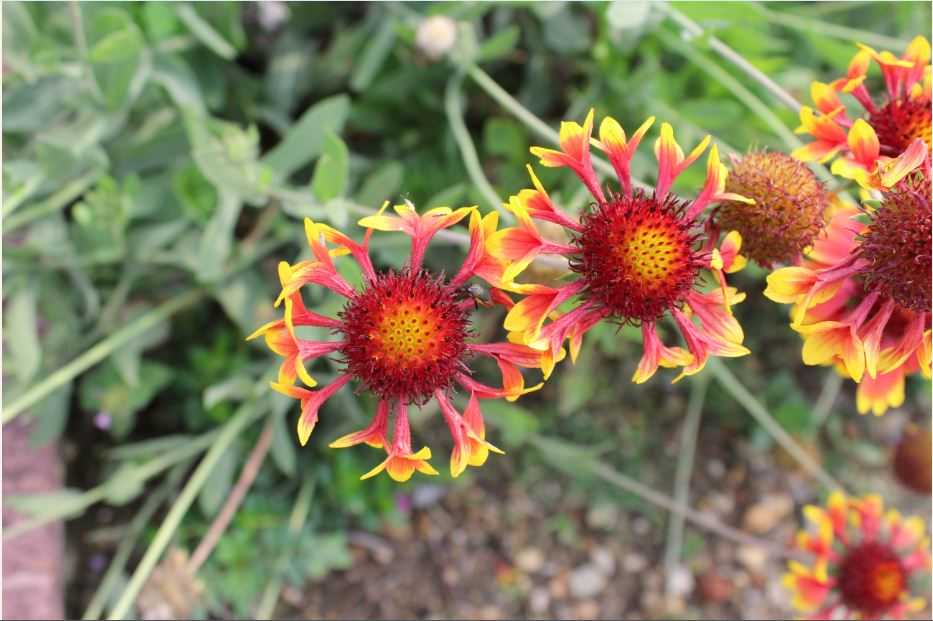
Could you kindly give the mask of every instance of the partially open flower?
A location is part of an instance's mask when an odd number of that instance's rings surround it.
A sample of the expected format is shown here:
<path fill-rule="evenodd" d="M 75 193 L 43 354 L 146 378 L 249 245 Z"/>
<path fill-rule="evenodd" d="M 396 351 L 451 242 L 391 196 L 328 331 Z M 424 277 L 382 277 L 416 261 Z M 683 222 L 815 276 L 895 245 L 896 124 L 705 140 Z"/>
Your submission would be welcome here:
<path fill-rule="evenodd" d="M 790 263 L 795 261 L 803 249 L 811 244 L 823 225 L 823 213 L 829 202 L 829 196 L 822 184 L 806 165 L 784 153 L 763 151 L 754 152 L 734 161 L 732 169 L 726 181 L 726 190 L 755 200 L 752 204 L 740 201 L 724 201 L 716 211 L 716 221 L 723 230 L 737 230 L 742 236 L 744 254 L 766 268 L 775 263 Z"/>
<path fill-rule="evenodd" d="M 930 167 L 926 159 L 919 168 L 883 192 L 881 204 L 867 205 L 863 211 L 851 205 L 836 205 L 826 229 L 798 265 L 779 269 L 770 274 L 765 295 L 776 302 L 793 304 L 790 326 L 804 337 L 803 360 L 806 364 L 836 365 L 840 372 L 860 384 L 857 394 L 857 410 L 878 415 L 903 403 L 905 376 L 919 371 L 929 378 L 931 370 L 931 240 Z"/>
<path fill-rule="evenodd" d="M 376 215 L 364 218 L 359 223 L 367 229 L 362 245 L 329 226 L 305 219 L 305 231 L 315 259 L 290 265 L 282 261 L 278 269 L 283 290 L 277 303 L 285 302 L 284 318 L 263 325 L 249 339 L 263 335 L 272 350 L 285 358 L 273 388 L 302 402 L 297 435 L 304 446 L 317 422 L 319 408 L 334 394 L 352 380 L 379 399 L 375 417 L 367 428 L 341 437 L 330 445 L 337 449 L 364 443 L 387 451 L 386 459 L 362 478 L 373 476 L 384 470 L 396 481 L 407 481 L 415 471 L 436 475 L 429 463 L 431 449 L 412 450 L 407 409 L 437 399 L 455 441 L 450 471 L 457 477 L 467 465 L 482 465 L 492 445 L 486 443 L 478 399 L 501 398 L 512 400 L 541 386 L 526 386 L 519 367 L 545 369 L 546 375 L 564 352 L 543 352 L 512 343 L 473 343 L 469 318 L 477 306 L 465 283 L 477 274 L 497 279 L 502 267 L 484 256 L 485 231 L 495 227 L 495 220 L 482 221 L 474 208 L 435 208 L 420 216 L 409 203 L 395 206 L 398 216 Z M 437 232 L 470 216 L 471 247 L 463 266 L 451 279 L 431 273 L 421 265 L 428 243 Z M 412 238 L 411 258 L 403 270 L 375 271 L 367 249 L 372 231 L 402 231 Z M 304 285 L 322 286 L 348 299 L 341 313 L 333 319 L 307 310 L 300 293 Z M 342 368 L 333 383 L 316 392 L 293 384 L 298 378 L 310 388 L 317 384 L 305 368 L 307 361 L 335 353 Z M 473 379 L 468 365 L 473 358 L 482 356 L 494 360 L 502 373 L 503 387 L 488 386 Z M 362 286 L 354 287 L 335 267 L 334 258 L 352 254 L 361 272 Z M 317 341 L 300 338 L 295 330 L 302 325 L 330 329 L 337 339 Z M 466 414 L 461 418 L 450 401 L 450 395 L 458 385 L 471 396 Z M 388 433 L 391 412 L 395 412 L 391 440 Z"/>
<path fill-rule="evenodd" d="M 632 380 L 638 383 L 648 380 L 659 367 L 683 367 L 677 379 L 700 372 L 710 355 L 739 356 L 747 354 L 741 329 L 730 309 L 745 296 L 725 284 L 724 273 L 740 270 L 746 260 L 738 254 L 742 238 L 733 231 L 720 242 L 718 230 L 702 215 L 712 203 L 728 200 L 751 201 L 725 190 L 727 171 L 721 163 L 715 145 L 709 153 L 706 183 L 694 200 L 683 199 L 670 192 L 675 179 L 704 153 L 711 140 L 707 136 L 687 157 L 674 138 L 672 126 L 664 122 L 654 148 L 658 163 L 658 183 L 651 190 L 633 188 L 629 165 L 637 147 L 655 119 L 649 119 L 629 138 L 613 118 L 604 118 L 599 129 L 599 140 L 591 140 L 594 113 L 591 109 L 583 124 L 563 122 L 560 133 L 560 151 L 535 146 L 531 149 L 545 167 L 569 167 L 592 194 L 595 204 L 577 220 L 557 207 L 529 166 L 533 186 L 511 197 L 506 207 L 515 215 L 518 225 L 493 233 L 487 240 L 487 252 L 505 266 L 498 286 L 526 296 L 511 308 L 504 323 L 512 341 L 555 355 L 568 338 L 571 357 L 575 359 L 585 333 L 602 320 L 641 326 L 645 351 Z M 514 281 L 538 255 L 564 255 L 576 277 L 556 287 Z M 591 143 L 607 154 L 619 180 L 620 192 L 604 192 L 594 171 L 590 151 Z M 683 336 L 686 348 L 663 345 L 656 330 L 659 320 L 669 317 Z M 542 235 L 537 222 L 554 223 L 566 229 L 568 242 L 558 243 Z"/>
<path fill-rule="evenodd" d="M 880 497 L 848 498 L 839 491 L 829 497 L 826 507 L 806 506 L 803 512 L 811 527 L 798 533 L 795 548 L 813 557 L 810 566 L 793 560 L 788 563 L 789 572 L 784 576 L 784 584 L 793 594 L 793 606 L 804 613 L 806 619 L 852 619 L 903 618 L 906 614 L 924 609 L 925 601 L 913 594 L 911 582 L 916 575 L 930 570 L 931 561 L 923 520 L 918 517 L 903 518 L 895 509 L 885 511 Z"/>
<path fill-rule="evenodd" d="M 796 150 L 793 155 L 805 161 L 825 161 L 841 155 L 832 165 L 832 173 L 858 181 L 865 188 L 891 187 L 919 163 L 931 148 L 931 102 L 930 43 L 919 35 L 911 43 L 900 58 L 888 51 L 879 52 L 863 44 L 850 64 L 847 75 L 830 83 L 813 82 L 811 92 L 817 111 L 805 105 L 800 112 L 801 125 L 797 133 L 810 133 L 816 140 Z M 886 89 L 880 101 L 873 97 L 866 85 L 867 73 L 873 59 L 880 66 Z M 839 94 L 849 94 L 865 109 L 865 118 L 851 119 Z"/>

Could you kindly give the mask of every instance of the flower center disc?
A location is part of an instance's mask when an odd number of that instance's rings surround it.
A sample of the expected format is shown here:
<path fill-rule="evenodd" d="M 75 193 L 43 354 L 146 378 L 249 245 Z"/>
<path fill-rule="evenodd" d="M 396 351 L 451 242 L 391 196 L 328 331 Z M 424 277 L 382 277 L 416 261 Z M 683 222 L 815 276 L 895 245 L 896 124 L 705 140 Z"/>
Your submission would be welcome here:
<path fill-rule="evenodd" d="M 693 247 L 695 241 L 681 215 L 683 206 L 670 197 L 662 204 L 637 191 L 633 197 L 615 197 L 611 202 L 600 205 L 585 215 L 581 223 L 583 227 L 575 241 L 580 250 L 580 257 L 574 261 L 573 269 L 581 274 L 586 283 L 588 295 L 598 301 L 619 319 L 638 322 L 656 320 L 666 311 L 678 305 L 692 287 L 700 264 Z"/>
<path fill-rule="evenodd" d="M 881 144 L 894 150 L 894 155 L 898 155 L 907 149 L 911 142 L 918 138 L 924 139 L 929 149 L 933 143 L 931 139 L 931 112 L 929 99 L 908 99 L 891 101 L 871 116 L 870 123 L 876 130 Z"/>
<path fill-rule="evenodd" d="M 919 312 L 928 312 L 933 302 L 933 285 L 931 281 L 931 264 L 933 260 L 930 231 L 933 224 L 930 181 L 921 173 L 914 173 L 889 191 L 884 192 L 882 205 L 872 214 L 868 230 L 864 233 L 859 252 L 861 257 L 868 263 L 862 273 L 870 289 L 879 291 L 905 308 Z"/>
<path fill-rule="evenodd" d="M 461 309 L 455 296 L 439 281 L 432 278 L 425 272 L 388 272 L 379 276 L 369 287 L 347 303 L 342 316 L 345 345 L 342 351 L 349 371 L 383 399 L 400 399 L 408 403 L 424 403 L 436 389 L 449 386 L 462 366 L 461 358 L 465 350 L 469 322 L 467 312 Z"/>
<path fill-rule="evenodd" d="M 868 542 L 860 545 L 849 552 L 842 561 L 838 577 L 839 586 L 842 598 L 847 605 L 869 617 L 883 614 L 887 608 L 898 601 L 906 586 L 906 574 L 899 558 L 889 546 L 876 542 Z"/>

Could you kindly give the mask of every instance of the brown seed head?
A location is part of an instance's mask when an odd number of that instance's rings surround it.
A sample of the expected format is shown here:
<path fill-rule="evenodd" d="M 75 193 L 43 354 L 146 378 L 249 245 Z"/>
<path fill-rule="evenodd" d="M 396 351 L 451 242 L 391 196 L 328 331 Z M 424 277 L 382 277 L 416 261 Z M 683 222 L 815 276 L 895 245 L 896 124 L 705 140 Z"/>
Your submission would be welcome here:
<path fill-rule="evenodd" d="M 823 211 L 829 203 L 829 195 L 807 166 L 786 154 L 777 152 L 753 152 L 736 162 L 726 181 L 726 190 L 756 200 L 752 205 L 731 201 L 723 203 L 718 210 L 717 220 L 721 230 L 737 230 L 743 238 L 742 252 L 763 266 L 768 268 L 774 263 L 789 263 L 795 260 L 801 251 L 812 242 L 823 226 Z"/>

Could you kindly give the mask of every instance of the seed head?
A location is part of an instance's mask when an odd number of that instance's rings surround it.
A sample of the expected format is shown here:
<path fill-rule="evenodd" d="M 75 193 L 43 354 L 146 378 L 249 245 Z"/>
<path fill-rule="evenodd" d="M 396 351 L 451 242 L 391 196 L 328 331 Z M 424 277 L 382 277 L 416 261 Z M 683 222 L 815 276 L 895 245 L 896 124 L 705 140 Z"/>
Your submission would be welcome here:
<path fill-rule="evenodd" d="M 722 230 L 738 230 L 743 240 L 743 252 L 766 268 L 775 263 L 790 263 L 813 241 L 823 226 L 823 212 L 829 202 L 829 194 L 806 165 L 784 153 L 774 152 L 753 152 L 736 162 L 726 181 L 726 190 L 754 199 L 754 205 L 731 201 L 722 203 L 718 211 L 717 220 Z"/>

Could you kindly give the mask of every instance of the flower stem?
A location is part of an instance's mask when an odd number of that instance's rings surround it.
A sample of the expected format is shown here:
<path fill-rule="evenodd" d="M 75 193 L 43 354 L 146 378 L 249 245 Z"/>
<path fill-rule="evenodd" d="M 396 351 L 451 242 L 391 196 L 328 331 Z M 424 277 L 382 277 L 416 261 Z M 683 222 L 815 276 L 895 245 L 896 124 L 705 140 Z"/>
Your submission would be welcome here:
<path fill-rule="evenodd" d="M 679 503 L 671 498 L 591 457 L 575 458 L 572 468 L 576 471 L 584 470 L 614 486 L 637 496 L 649 503 L 671 512 L 681 515 L 688 521 L 735 543 L 759 547 L 778 557 L 793 557 L 797 554 L 783 546 L 755 537 L 722 523 L 714 516 L 697 510 L 683 503 Z M 559 443 L 544 436 L 532 435 L 528 441 L 541 450 L 544 456 L 555 453 L 554 447 Z M 566 461 L 560 468 L 568 468 Z"/>
<path fill-rule="evenodd" d="M 681 434 L 680 448 L 675 477 L 674 500 L 678 505 L 687 505 L 689 500 L 689 489 L 690 479 L 693 469 L 697 437 L 709 380 L 709 375 L 702 374 L 693 379 L 690 396 Z M 673 513 L 670 518 L 664 558 L 664 564 L 669 593 L 673 573 L 680 559 L 683 538 L 684 516 L 678 513 Z"/>
<path fill-rule="evenodd" d="M 108 619 L 122 619 L 128 613 L 136 598 L 177 529 L 182 519 L 204 485 L 220 458 L 240 433 L 247 425 L 266 413 L 266 408 L 253 401 L 248 401 L 241 406 L 233 417 L 226 423 L 212 446 L 195 470 L 160 526 L 149 547 L 140 561 L 121 596 L 110 612 Z"/>
<path fill-rule="evenodd" d="M 43 381 L 28 390 L 3 409 L 1 419 L 3 424 L 7 424 L 22 412 L 97 363 L 103 360 L 131 340 L 170 316 L 200 301 L 205 294 L 201 289 L 186 292 L 170 299 L 141 316 L 131 323 L 92 347 L 66 365 L 51 374 Z"/>
<path fill-rule="evenodd" d="M 793 148 L 799 147 L 802 143 L 777 115 L 759 98 L 728 72 L 676 35 L 660 28 L 654 33 L 666 46 L 680 54 L 710 76 L 719 82 L 767 124 L 775 134 L 783 140 L 788 147 Z"/>
<path fill-rule="evenodd" d="M 288 542 L 277 559 L 272 571 L 272 575 L 255 612 L 255 619 L 270 619 L 281 592 L 283 577 L 288 565 L 288 561 L 294 553 L 293 544 L 303 529 L 309 513 L 314 490 L 314 479 L 306 477 L 294 505 L 288 524 Z"/>
<path fill-rule="evenodd" d="M 475 64 L 468 66 L 467 73 L 485 92 L 530 129 L 546 140 L 553 143 L 559 143 L 559 133 L 525 107 L 507 92 L 485 72 Z M 615 171 L 609 162 L 599 157 L 593 156 L 593 165 L 603 173 L 609 175 L 614 175 Z M 639 187 L 646 187 L 643 182 L 633 179 L 633 184 Z"/>
<path fill-rule="evenodd" d="M 463 119 L 462 91 L 463 75 L 455 72 L 448 81 L 445 91 L 445 110 L 448 122 L 458 146 L 469 177 L 480 192 L 489 206 L 499 211 L 503 216 L 511 218 L 511 214 L 503 208 L 502 201 L 483 172 L 473 141 Z"/>
<path fill-rule="evenodd" d="M 213 550 L 234 516 L 239 506 L 258 474 L 271 446 L 274 424 L 274 417 L 269 417 L 257 441 L 241 471 L 239 478 L 229 494 L 222 508 L 190 558 L 188 565 L 191 575 L 195 574 L 207 559 Z"/>
<path fill-rule="evenodd" d="M 910 42 L 879 34 L 826 22 L 821 20 L 799 16 L 792 13 L 773 11 L 760 4 L 754 2 L 749 4 L 750 8 L 768 20 L 785 27 L 811 33 L 840 39 L 851 42 L 859 42 L 886 49 L 901 50 L 908 46 Z"/>
<path fill-rule="evenodd" d="M 173 493 L 185 471 L 185 467 L 176 467 L 154 493 L 150 494 L 140 510 L 129 525 L 117 548 L 115 553 L 99 586 L 83 614 L 82 620 L 98 619 L 124 571 L 125 566 L 143 530 L 162 503 Z"/>
<path fill-rule="evenodd" d="M 775 441 L 812 476 L 829 490 L 844 490 L 841 484 L 818 464 L 781 426 L 770 414 L 765 408 L 718 358 L 710 358 L 707 364 L 711 372 L 720 384 L 771 436 Z"/>
<path fill-rule="evenodd" d="M 36 205 L 13 213 L 4 219 L 3 226 L 4 235 L 34 220 L 63 209 L 87 190 L 90 186 L 94 184 L 101 175 L 100 171 L 92 171 L 72 181 L 50 196 Z"/>
<path fill-rule="evenodd" d="M 800 109 L 801 105 L 793 96 L 725 43 L 713 36 L 709 36 L 705 39 L 710 48 L 758 82 L 774 95 L 777 99 L 796 112 Z M 659 3 L 655 5 L 685 30 L 695 37 L 699 37 L 705 34 L 704 30 L 701 26 L 667 3 Z"/>

